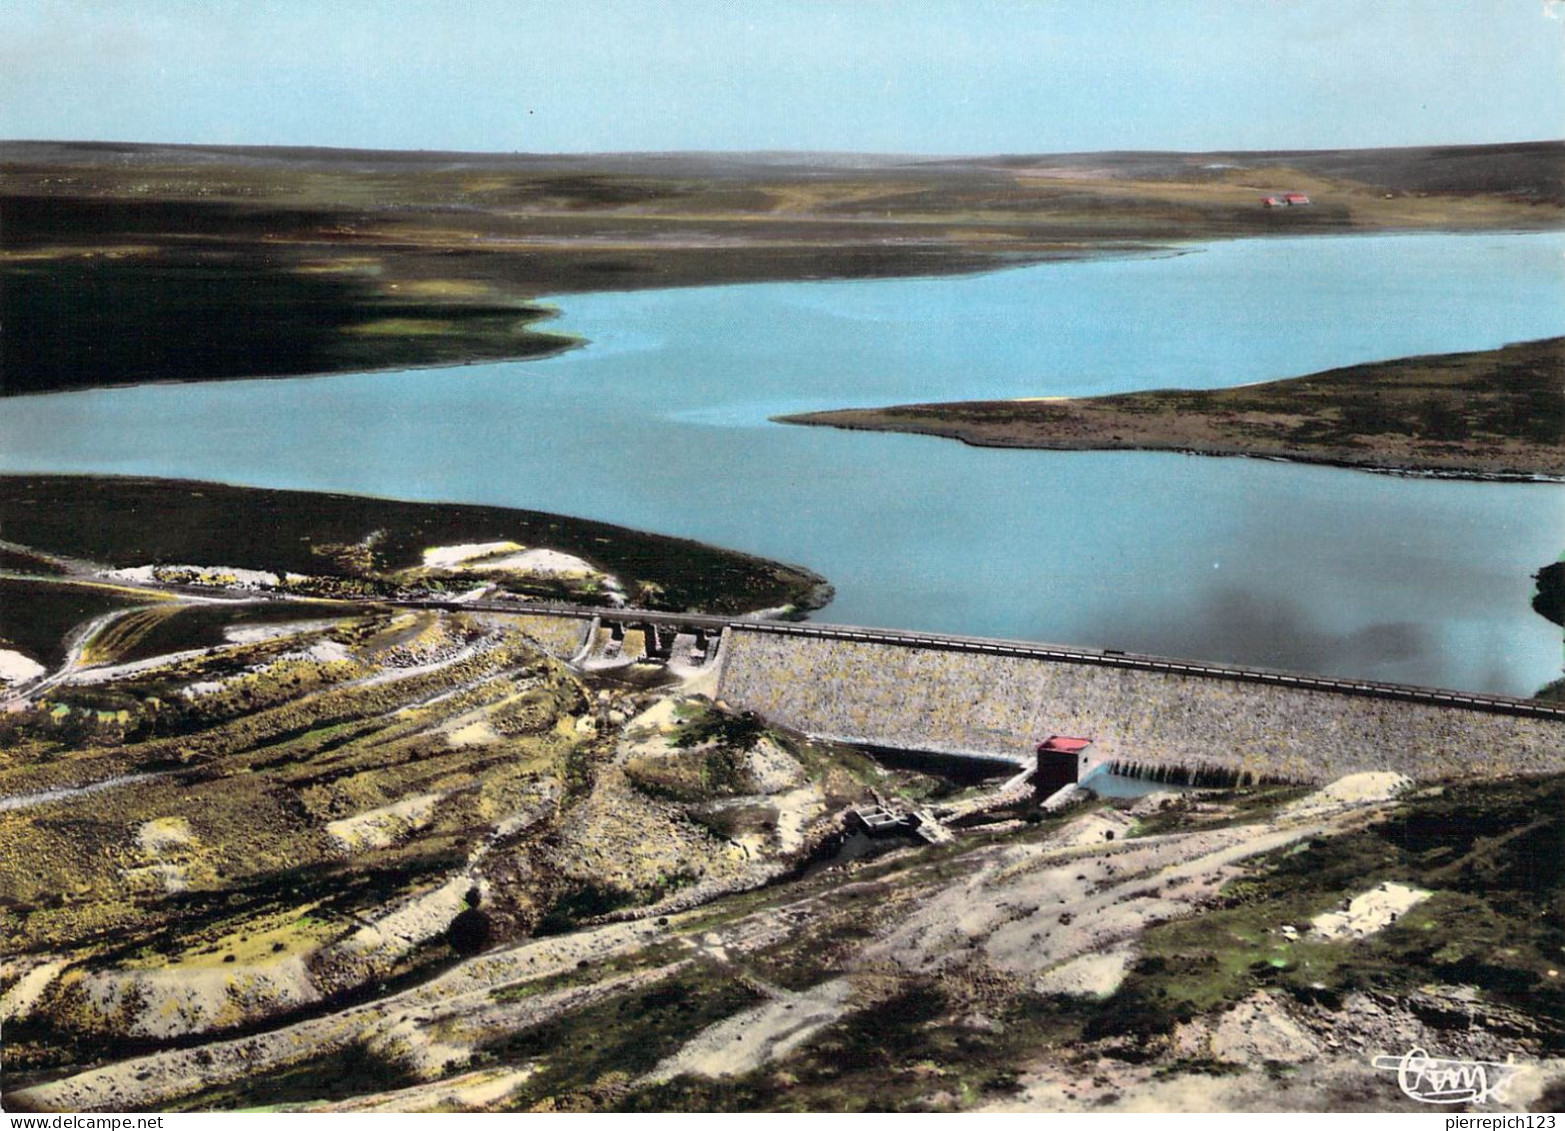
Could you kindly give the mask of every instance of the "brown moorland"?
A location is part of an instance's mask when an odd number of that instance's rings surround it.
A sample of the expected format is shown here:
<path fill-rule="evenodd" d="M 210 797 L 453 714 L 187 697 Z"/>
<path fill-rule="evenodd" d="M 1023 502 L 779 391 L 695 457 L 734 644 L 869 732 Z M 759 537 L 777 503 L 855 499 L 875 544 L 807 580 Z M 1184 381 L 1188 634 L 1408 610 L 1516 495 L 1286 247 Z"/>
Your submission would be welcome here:
<path fill-rule="evenodd" d="M 1565 339 L 1553 338 L 1485 351 L 1417 357 L 1336 369 L 1308 376 L 1214 390 L 1164 390 L 1085 398 L 958 402 L 844 410 L 779 417 L 782 422 L 945 436 L 978 446 L 1086 450 L 1170 450 L 1318 462 L 1370 470 L 1415 472 L 1472 478 L 1519 479 L 1565 477 Z"/>
<path fill-rule="evenodd" d="M 0 149 L 0 394 L 27 394 L 90 386 L 399 368 L 538 356 L 572 347 L 576 340 L 537 328 L 551 314 L 539 295 L 738 282 L 940 274 L 1146 250 L 1188 240 L 1399 230 L 1533 230 L 1559 227 L 1565 205 L 1565 142 L 1351 151 L 1078 154 L 944 159 L 828 154 L 646 154 L 564 155 L 425 153 L 12 141 Z M 1264 198 L 1289 191 L 1308 194 L 1308 206 L 1266 207 Z"/>

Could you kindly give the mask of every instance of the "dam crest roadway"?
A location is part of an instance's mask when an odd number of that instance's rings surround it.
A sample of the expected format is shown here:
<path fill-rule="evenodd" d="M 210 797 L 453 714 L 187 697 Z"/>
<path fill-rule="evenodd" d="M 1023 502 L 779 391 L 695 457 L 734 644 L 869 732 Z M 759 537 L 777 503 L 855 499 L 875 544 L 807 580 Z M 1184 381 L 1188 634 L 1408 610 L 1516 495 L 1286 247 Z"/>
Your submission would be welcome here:
<path fill-rule="evenodd" d="M 577 619 L 606 626 L 649 629 L 647 660 L 667 661 L 676 631 L 684 629 L 701 641 L 720 637 L 726 629 L 777 635 L 878 643 L 897 647 L 955 651 L 979 655 L 1007 656 L 1247 682 L 1565 721 L 1565 707 L 1516 697 L 1427 688 L 1415 685 L 1339 678 L 1175 659 L 1120 651 L 1077 648 L 1023 641 L 809 622 L 805 623 L 647 610 L 629 607 L 607 608 L 558 604 L 519 605 L 506 603 L 399 600 L 389 604 Z"/>
<path fill-rule="evenodd" d="M 1391 770 L 1421 780 L 1565 771 L 1565 705 L 1506 696 L 1227 665 L 1126 652 L 959 635 L 616 607 L 408 597 L 375 602 L 391 606 L 506 615 L 555 657 L 586 673 L 652 662 L 681 677 L 704 676 L 715 699 L 817 738 L 862 746 L 1024 765 L 1051 734 L 1091 737 L 1093 763 L 1163 770 L 1222 770 L 1259 779 L 1318 782 L 1365 770 Z M 155 583 L 141 587 L 203 602 L 228 603 L 208 588 Z M 13 700 L 34 699 L 58 675 L 11 688 Z"/>
<path fill-rule="evenodd" d="M 415 600 L 403 604 L 580 623 L 571 653 L 556 655 L 585 671 L 624 666 L 639 661 L 665 665 L 678 674 L 715 673 L 715 698 L 811 736 L 863 746 L 1026 764 L 1040 741 L 1054 734 L 1091 736 L 1093 763 L 1187 770 L 1218 769 L 1263 778 L 1311 783 L 1366 770 L 1389 770 L 1422 780 L 1565 770 L 1565 706 L 1513 697 L 1256 669 L 1122 652 L 932 633 L 616 608 Z"/>

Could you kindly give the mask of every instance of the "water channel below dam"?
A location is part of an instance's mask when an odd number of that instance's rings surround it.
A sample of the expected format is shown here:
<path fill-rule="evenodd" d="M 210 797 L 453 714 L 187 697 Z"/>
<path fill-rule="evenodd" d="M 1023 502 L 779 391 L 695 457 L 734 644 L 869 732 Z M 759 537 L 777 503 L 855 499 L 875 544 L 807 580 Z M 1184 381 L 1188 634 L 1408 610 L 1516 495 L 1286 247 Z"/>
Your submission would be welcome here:
<path fill-rule="evenodd" d="M 914 401 L 1093 394 L 1161 387 L 1218 387 L 1415 354 L 1478 349 L 1565 332 L 1565 233 L 1248 240 L 1191 247 L 1180 254 L 1053 264 L 970 277 L 754 285 L 562 297 L 558 327 L 586 338 L 585 347 L 540 361 L 315 378 L 138 387 L 9 399 L 0 405 L 0 470 L 139 474 L 536 508 L 680 535 L 807 565 L 838 589 L 824 621 L 1057 642 L 1334 675 L 1526 695 L 1561 672 L 1560 632 L 1530 610 L 1531 574 L 1565 550 L 1565 485 L 1427 480 L 1273 462 L 1164 454 L 982 450 L 938 439 L 770 424 L 773 413 Z"/>

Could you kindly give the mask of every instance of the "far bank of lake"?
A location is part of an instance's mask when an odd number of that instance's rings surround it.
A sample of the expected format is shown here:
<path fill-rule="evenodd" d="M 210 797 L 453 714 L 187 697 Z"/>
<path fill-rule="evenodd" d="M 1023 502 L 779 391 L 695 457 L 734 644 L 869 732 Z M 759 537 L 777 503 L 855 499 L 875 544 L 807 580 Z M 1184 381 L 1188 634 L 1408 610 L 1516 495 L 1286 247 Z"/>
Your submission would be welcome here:
<path fill-rule="evenodd" d="M 559 327 L 589 339 L 586 348 L 547 360 L 380 374 L 119 389 L 11 399 L 0 405 L 0 465 L 4 470 L 117 472 L 536 508 L 694 538 L 804 565 L 829 578 L 839 595 L 818 619 L 1101 646 L 1343 675 L 1528 695 L 1560 672 L 1559 630 L 1530 610 L 1531 575 L 1565 546 L 1565 486 L 1404 480 L 1330 468 L 1152 453 L 981 450 L 926 437 L 852 433 L 769 424 L 769 415 L 867 404 L 1216 387 L 1416 354 L 1478 349 L 1565 332 L 1561 271 L 1565 234 L 1266 239 L 1211 245 L 1177 256 L 1064 263 L 966 278 L 779 284 L 567 297 Z"/>

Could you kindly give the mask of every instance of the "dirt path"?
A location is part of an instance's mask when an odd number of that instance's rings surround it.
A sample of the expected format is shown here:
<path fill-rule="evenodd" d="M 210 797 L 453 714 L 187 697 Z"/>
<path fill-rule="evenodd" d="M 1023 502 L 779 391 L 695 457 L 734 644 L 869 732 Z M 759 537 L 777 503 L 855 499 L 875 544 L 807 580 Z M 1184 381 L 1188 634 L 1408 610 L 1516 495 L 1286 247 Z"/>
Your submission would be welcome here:
<path fill-rule="evenodd" d="M 488 1042 L 710 962 L 744 975 L 743 965 L 732 957 L 780 943 L 819 906 L 839 907 L 853 883 L 792 902 L 770 905 L 717 928 L 642 918 L 524 942 L 468 959 L 430 980 L 386 997 L 252 1035 L 125 1060 L 17 1091 L 14 1100 L 38 1109 L 71 1111 L 157 1107 L 192 1091 L 268 1074 L 357 1045 L 386 1051 L 432 1080 Z M 977 956 L 994 969 L 1036 984 L 1084 956 L 1130 947 L 1149 924 L 1201 913 L 1243 860 L 1308 838 L 1348 831 L 1378 812 L 1385 801 L 1356 799 L 1304 814 L 1285 812 L 1258 823 L 1126 840 L 1097 813 L 1084 813 L 1046 840 L 980 847 L 957 875 L 907 873 L 907 910 L 858 951 L 855 962 L 867 972 L 889 962 L 915 973 L 939 975 Z M 796 993 L 762 982 L 756 987 L 766 1000 L 706 1028 L 655 1068 L 649 1080 L 690 1072 L 716 1076 L 744 1071 L 787 1055 L 852 1008 L 849 973 Z M 1071 990 L 1110 993 L 1118 978 L 1100 970 Z M 495 995 L 508 986 L 534 987 L 537 992 Z"/>
<path fill-rule="evenodd" d="M 197 1049 L 174 1049 L 111 1064 L 16 1092 L 13 1099 L 40 1109 L 75 1111 L 156 1107 L 200 1087 L 214 1087 L 332 1053 L 350 1045 L 371 1043 L 394 1030 L 403 1048 L 429 1044 L 422 1031 L 435 1024 L 474 1015 L 493 1025 L 491 991 L 509 984 L 551 977 L 603 962 L 651 944 L 666 935 L 665 929 L 649 923 L 624 923 L 520 944 L 468 959 L 434 979 L 388 997 L 251 1036 L 208 1043 Z M 622 988 L 641 975 L 628 975 L 528 998 L 504 1011 L 512 1028 L 542 1021 Z"/>
<path fill-rule="evenodd" d="M 686 1073 L 712 1077 L 743 1074 L 771 1061 L 784 1058 L 845 1013 L 852 986 L 848 978 L 836 978 L 799 993 L 782 993 L 775 999 L 735 1015 L 701 1032 L 637 1083 L 660 1083 Z"/>
<path fill-rule="evenodd" d="M 0 711 L 31 701 L 67 680 L 85 666 L 82 662 L 88 644 L 100 633 L 116 621 L 129 614 L 142 611 L 151 606 L 134 606 L 100 615 L 72 629 L 67 639 L 67 652 L 63 662 L 57 670 L 29 683 L 19 685 L 0 700 Z"/>
<path fill-rule="evenodd" d="M 147 781 L 181 772 L 172 770 L 153 773 L 122 775 L 81 786 L 52 789 L 25 794 L 17 794 L 0 797 L 0 812 L 18 810 L 58 801 L 69 800 L 105 790 Z"/>

